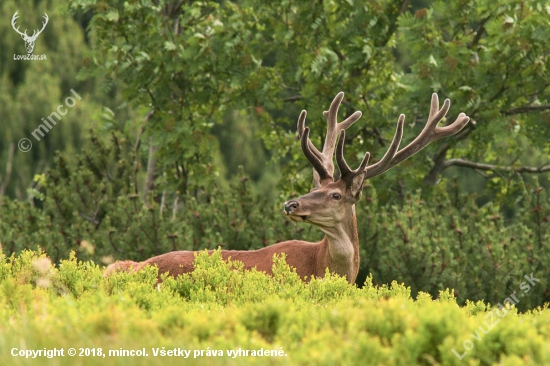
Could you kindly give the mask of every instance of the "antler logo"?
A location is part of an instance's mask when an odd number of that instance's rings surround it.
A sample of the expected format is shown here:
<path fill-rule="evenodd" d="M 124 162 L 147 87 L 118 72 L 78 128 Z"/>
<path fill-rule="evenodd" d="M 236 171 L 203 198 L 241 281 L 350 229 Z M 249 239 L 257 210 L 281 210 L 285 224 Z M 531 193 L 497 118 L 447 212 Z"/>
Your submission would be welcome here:
<path fill-rule="evenodd" d="M 16 21 L 18 17 L 18 10 L 12 17 L 11 23 L 12 27 L 17 33 L 21 35 L 25 43 L 25 47 L 28 54 L 32 53 L 34 49 L 36 39 L 43 31 L 47 24 L 49 19 L 47 14 L 44 15 L 45 22 L 42 23 L 43 25 L 41 30 L 34 30 L 32 36 L 27 36 L 27 29 L 23 32 L 19 31 L 19 27 L 16 28 Z"/>

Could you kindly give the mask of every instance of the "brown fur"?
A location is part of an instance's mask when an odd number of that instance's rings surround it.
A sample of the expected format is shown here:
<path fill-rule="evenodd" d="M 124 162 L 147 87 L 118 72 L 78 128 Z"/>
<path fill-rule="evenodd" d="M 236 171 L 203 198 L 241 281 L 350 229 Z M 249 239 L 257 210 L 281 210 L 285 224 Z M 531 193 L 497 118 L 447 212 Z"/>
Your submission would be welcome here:
<path fill-rule="evenodd" d="M 318 259 L 317 253 L 319 248 L 323 245 L 324 241 L 317 243 L 311 243 L 300 241 L 286 241 L 257 250 L 247 251 L 242 251 L 222 250 L 222 257 L 225 261 L 230 258 L 244 263 L 245 269 L 250 270 L 255 268 L 268 274 L 272 274 L 273 255 L 277 253 L 287 253 L 286 261 L 291 266 L 296 268 L 298 274 L 304 279 L 310 280 L 312 274 L 318 277 L 324 276 L 325 268 L 321 264 L 317 263 Z M 192 272 L 194 268 L 195 251 L 175 251 L 150 258 L 144 262 L 138 263 L 130 261 L 123 261 L 112 264 L 105 270 L 105 277 L 116 271 L 125 271 L 138 270 L 142 268 L 146 265 L 156 265 L 159 269 L 159 281 L 160 275 L 166 272 L 175 277 L 184 273 Z M 313 272 L 310 268 L 314 268 Z"/>

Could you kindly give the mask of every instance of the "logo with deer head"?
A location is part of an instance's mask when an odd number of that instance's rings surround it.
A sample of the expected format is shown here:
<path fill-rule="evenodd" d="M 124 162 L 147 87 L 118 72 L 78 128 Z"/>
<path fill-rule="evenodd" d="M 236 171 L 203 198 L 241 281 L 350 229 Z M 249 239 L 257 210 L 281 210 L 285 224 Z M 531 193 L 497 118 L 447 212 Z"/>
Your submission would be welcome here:
<path fill-rule="evenodd" d="M 25 47 L 28 54 L 30 54 L 33 52 L 35 44 L 37 38 L 43 31 L 47 24 L 49 19 L 47 14 L 45 13 L 44 17 L 45 21 L 42 22 L 42 29 L 38 30 L 34 30 L 32 36 L 27 35 L 27 29 L 23 32 L 19 31 L 19 26 L 16 27 L 16 21 L 19 16 L 17 10 L 12 18 L 11 23 L 12 27 L 17 33 L 21 35 L 25 43 Z"/>

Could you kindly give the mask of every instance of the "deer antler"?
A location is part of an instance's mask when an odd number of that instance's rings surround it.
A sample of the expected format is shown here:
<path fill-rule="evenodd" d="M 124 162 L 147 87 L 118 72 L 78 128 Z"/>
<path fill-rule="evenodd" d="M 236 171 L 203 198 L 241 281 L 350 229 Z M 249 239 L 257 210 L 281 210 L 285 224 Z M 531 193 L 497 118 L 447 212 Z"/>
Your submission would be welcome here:
<path fill-rule="evenodd" d="M 49 19 L 48 15 L 46 14 L 42 17 L 45 18 L 45 23 L 44 21 L 42 22 L 43 26 L 41 30 L 39 31 L 35 30 L 32 37 L 30 38 L 34 38 L 38 37 L 38 35 L 42 33 L 42 32 L 45 28 L 48 23 Z"/>
<path fill-rule="evenodd" d="M 23 33 L 19 31 L 19 27 L 18 25 L 16 29 L 16 21 L 18 17 L 19 19 L 18 11 L 16 11 L 12 18 L 11 23 L 12 27 L 16 32 L 22 36 L 27 37 L 29 36 L 26 33 L 27 30 L 26 29 Z"/>
<path fill-rule="evenodd" d="M 455 134 L 462 130 L 469 121 L 469 117 L 462 113 L 459 114 L 457 118 L 452 124 L 442 127 L 437 126 L 440 121 L 445 117 L 450 107 L 450 100 L 446 98 L 441 109 L 439 107 L 439 100 L 437 94 L 433 93 L 432 95 L 430 113 L 426 124 L 422 131 L 413 141 L 403 148 L 399 150 L 398 149 L 403 133 L 403 126 L 405 119 L 405 115 L 401 114 L 398 120 L 396 132 L 388 150 L 382 159 L 376 163 L 366 167 L 367 172 L 365 178 L 368 179 L 381 174 L 403 161 L 407 159 L 435 140 Z"/>
<path fill-rule="evenodd" d="M 363 159 L 358 168 L 354 170 L 350 169 L 344 158 L 344 150 L 345 134 L 345 130 L 342 130 L 339 137 L 337 146 L 336 155 L 336 160 L 341 174 L 340 179 L 346 182 L 347 185 L 350 186 L 354 178 L 365 171 L 370 157 L 370 153 L 366 152 Z"/>
<path fill-rule="evenodd" d="M 332 102 L 328 111 L 324 111 L 323 114 L 327 119 L 327 132 L 323 148 L 321 153 L 313 144 L 309 138 L 310 129 L 305 127 L 305 122 L 307 113 L 304 109 L 300 115 L 298 121 L 298 133 L 301 140 L 302 149 L 306 158 L 310 161 L 314 168 L 314 180 L 316 188 L 323 186 L 334 179 L 334 166 L 333 159 L 337 138 L 340 133 L 349 127 L 361 117 L 362 113 L 357 111 L 340 123 L 337 122 L 337 116 L 339 108 L 344 96 L 344 92 L 339 92 Z"/>
<path fill-rule="evenodd" d="M 27 30 L 26 28 L 24 32 L 19 31 L 19 26 L 16 27 L 16 20 L 19 18 L 18 11 L 16 11 L 12 18 L 11 23 L 13 29 L 24 38 L 26 39 L 30 39 L 32 40 L 37 38 L 39 34 L 43 33 L 42 32 L 45 28 L 48 23 L 49 19 L 48 15 L 46 14 L 42 17 L 45 18 L 45 23 L 43 20 L 42 25 L 43 23 L 42 29 L 38 30 L 34 30 L 33 35 L 29 37 L 26 32 Z"/>

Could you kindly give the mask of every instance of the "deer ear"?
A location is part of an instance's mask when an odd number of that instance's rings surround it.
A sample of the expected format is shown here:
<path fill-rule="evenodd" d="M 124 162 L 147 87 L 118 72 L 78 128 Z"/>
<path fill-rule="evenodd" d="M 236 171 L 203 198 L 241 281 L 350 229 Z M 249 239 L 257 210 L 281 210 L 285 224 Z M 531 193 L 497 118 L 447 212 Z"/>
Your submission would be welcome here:
<path fill-rule="evenodd" d="M 354 177 L 353 177 L 350 189 L 351 191 L 352 196 L 357 200 L 361 199 L 363 185 L 366 175 L 366 171 L 364 171 L 359 174 L 358 174 Z"/>

